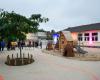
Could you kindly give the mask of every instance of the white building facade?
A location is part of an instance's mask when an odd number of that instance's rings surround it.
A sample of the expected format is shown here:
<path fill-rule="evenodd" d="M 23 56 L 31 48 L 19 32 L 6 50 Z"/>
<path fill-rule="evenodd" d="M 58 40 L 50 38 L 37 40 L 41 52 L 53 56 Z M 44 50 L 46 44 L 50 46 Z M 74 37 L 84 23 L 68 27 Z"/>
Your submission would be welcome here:
<path fill-rule="evenodd" d="M 46 40 L 47 37 L 46 32 L 38 32 L 36 33 L 30 33 L 26 34 L 26 45 L 30 43 L 29 42 L 30 40 L 32 44 L 33 40 L 34 42 L 39 41 L 37 42 L 42 42 L 43 44 L 48 42 Z"/>

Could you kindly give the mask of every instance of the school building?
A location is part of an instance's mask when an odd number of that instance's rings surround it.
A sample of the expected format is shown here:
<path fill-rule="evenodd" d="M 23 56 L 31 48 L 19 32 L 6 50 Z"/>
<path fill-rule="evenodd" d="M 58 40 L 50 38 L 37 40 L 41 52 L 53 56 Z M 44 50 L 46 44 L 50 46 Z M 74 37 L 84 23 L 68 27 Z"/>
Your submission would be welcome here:
<path fill-rule="evenodd" d="M 100 23 L 96 23 L 92 24 L 84 25 L 74 27 L 70 27 L 64 30 L 65 31 L 70 31 L 74 42 L 75 40 L 79 45 L 84 46 L 89 46 L 96 47 L 100 47 Z"/>

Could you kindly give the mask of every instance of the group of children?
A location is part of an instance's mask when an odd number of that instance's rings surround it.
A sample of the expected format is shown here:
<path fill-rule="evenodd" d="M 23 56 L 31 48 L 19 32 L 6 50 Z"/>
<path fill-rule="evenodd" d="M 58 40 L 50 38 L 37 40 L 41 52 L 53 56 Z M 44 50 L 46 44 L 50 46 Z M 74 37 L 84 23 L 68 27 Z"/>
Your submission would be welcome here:
<path fill-rule="evenodd" d="M 34 41 L 36 42 L 32 41 L 34 42 L 29 41 L 28 46 L 31 47 L 36 47 L 40 46 L 42 49 L 42 42 Z"/>
<path fill-rule="evenodd" d="M 0 51 L 3 51 L 6 46 L 7 48 L 7 50 L 13 50 L 11 49 L 15 50 L 15 47 L 19 47 L 17 48 L 21 47 L 23 50 L 23 46 L 24 48 L 26 46 L 24 41 L 14 42 L 8 41 L 6 44 L 4 40 L 3 40 L 1 41 L 0 42 Z M 28 47 L 36 47 L 40 46 L 41 49 L 42 47 L 42 42 L 32 42 L 30 40 L 27 46 Z"/>

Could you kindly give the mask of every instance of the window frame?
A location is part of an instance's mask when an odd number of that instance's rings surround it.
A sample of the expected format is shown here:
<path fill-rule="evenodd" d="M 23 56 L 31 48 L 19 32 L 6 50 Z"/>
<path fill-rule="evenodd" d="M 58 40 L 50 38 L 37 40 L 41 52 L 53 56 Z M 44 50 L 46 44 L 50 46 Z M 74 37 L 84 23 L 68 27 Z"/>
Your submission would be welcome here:
<path fill-rule="evenodd" d="M 98 41 L 98 32 L 93 32 L 92 35 L 92 41 Z"/>
<path fill-rule="evenodd" d="M 90 41 L 90 34 L 88 33 L 84 33 L 84 41 Z"/>
<path fill-rule="evenodd" d="M 83 35 L 84 34 L 80 33 L 78 35 L 78 41 L 83 41 Z"/>

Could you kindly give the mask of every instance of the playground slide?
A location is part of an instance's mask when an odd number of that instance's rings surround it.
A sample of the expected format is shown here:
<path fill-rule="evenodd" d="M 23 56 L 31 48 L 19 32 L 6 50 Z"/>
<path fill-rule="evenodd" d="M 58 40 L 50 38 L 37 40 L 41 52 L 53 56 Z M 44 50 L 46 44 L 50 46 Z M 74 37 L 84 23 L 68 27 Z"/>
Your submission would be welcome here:
<path fill-rule="evenodd" d="M 75 46 L 75 50 L 76 49 L 78 53 L 83 54 L 88 53 L 88 52 L 84 50 L 78 45 L 79 46 Z"/>

